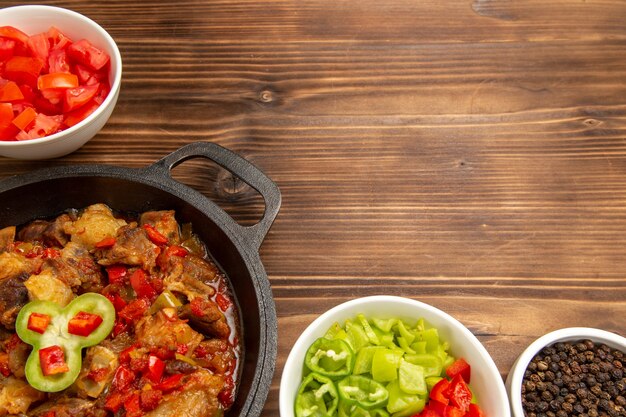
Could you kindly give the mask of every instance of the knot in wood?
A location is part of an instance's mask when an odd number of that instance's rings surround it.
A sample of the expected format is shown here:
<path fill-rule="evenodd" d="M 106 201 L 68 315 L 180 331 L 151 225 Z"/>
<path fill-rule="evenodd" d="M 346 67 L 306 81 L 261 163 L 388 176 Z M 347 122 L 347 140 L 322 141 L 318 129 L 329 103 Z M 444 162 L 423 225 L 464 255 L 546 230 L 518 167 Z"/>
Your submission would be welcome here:
<path fill-rule="evenodd" d="M 236 198 L 238 195 L 246 192 L 248 187 L 246 183 L 241 180 L 230 172 L 226 170 L 221 170 L 218 175 L 217 182 L 219 189 L 218 189 L 220 194 L 229 198 Z"/>
<path fill-rule="evenodd" d="M 602 122 L 596 119 L 591 118 L 584 120 L 582 123 L 588 127 L 595 127 L 601 124 Z"/>
<path fill-rule="evenodd" d="M 269 103 L 273 101 L 274 99 L 273 94 L 271 91 L 267 90 L 263 90 L 260 94 L 260 100 L 265 103 Z"/>

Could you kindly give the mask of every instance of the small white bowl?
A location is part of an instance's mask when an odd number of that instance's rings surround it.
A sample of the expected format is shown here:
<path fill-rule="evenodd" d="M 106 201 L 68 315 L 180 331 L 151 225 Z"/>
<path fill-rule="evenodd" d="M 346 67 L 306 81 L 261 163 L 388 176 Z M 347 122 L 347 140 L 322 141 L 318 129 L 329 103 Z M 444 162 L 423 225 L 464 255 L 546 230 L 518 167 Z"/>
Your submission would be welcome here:
<path fill-rule="evenodd" d="M 36 5 L 27 5 L 0 9 L 0 26 L 13 26 L 27 34 L 32 35 L 46 31 L 52 26 L 56 27 L 75 41 L 85 38 L 95 46 L 105 51 L 110 57 L 110 67 L 109 82 L 111 89 L 103 103 L 89 116 L 79 123 L 61 132 L 41 138 L 22 141 L 0 141 L 0 155 L 17 159 L 30 160 L 45 159 L 58 157 L 71 153 L 82 146 L 100 131 L 109 118 L 116 104 L 120 90 L 122 71 L 122 62 L 120 52 L 113 38 L 100 26 L 90 19 L 74 11 L 52 6 Z"/>
<path fill-rule="evenodd" d="M 427 304 L 407 298 L 381 295 L 355 299 L 339 305 L 327 311 L 309 325 L 294 344 L 285 364 L 280 383 L 279 406 L 281 417 L 295 417 L 294 407 L 295 399 L 302 377 L 305 354 L 310 345 L 318 338 L 324 335 L 330 326 L 335 322 L 344 323 L 346 319 L 352 318 L 361 312 L 367 317 L 389 318 L 397 317 L 414 324 L 421 317 L 430 325 L 437 328 L 441 339 L 449 342 L 451 355 L 465 358 L 472 368 L 471 387 L 477 397 L 480 406 L 487 417 L 510 417 L 510 410 L 504 384 L 498 369 L 487 351 L 476 337 L 462 324 L 451 316 L 436 308 Z"/>
<path fill-rule="evenodd" d="M 551 332 L 537 339 L 526 348 L 518 358 L 511 369 L 506 381 L 506 386 L 509 396 L 511 404 L 511 409 L 513 417 L 525 417 L 522 405 L 521 392 L 521 387 L 525 372 L 530 362 L 543 348 L 554 344 L 558 342 L 570 342 L 588 339 L 596 343 L 603 343 L 610 347 L 626 352 L 626 338 L 610 332 L 593 328 L 577 327 L 579 328 L 565 328 Z"/>

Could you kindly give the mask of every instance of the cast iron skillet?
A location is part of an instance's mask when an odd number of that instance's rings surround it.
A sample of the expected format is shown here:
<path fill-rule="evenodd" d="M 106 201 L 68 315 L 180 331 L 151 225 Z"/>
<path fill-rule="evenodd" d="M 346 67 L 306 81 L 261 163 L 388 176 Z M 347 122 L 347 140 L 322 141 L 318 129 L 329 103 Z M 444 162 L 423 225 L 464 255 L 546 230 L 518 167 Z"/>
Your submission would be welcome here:
<path fill-rule="evenodd" d="M 279 211 L 281 200 L 280 190 L 268 177 L 252 164 L 234 153 L 214 143 L 199 142 L 186 145 L 146 168 L 136 169 L 102 165 L 84 165 L 49 168 L 0 180 L 0 228 L 12 225 L 20 225 L 37 218 L 45 218 L 57 215 L 69 208 L 82 208 L 95 203 L 104 203 L 117 210 L 135 212 L 143 212 L 148 210 L 175 209 L 179 223 L 191 222 L 194 230 L 208 247 L 211 254 L 227 275 L 239 309 L 244 353 L 241 363 L 237 398 L 228 416 L 255 417 L 260 414 L 268 393 L 275 366 L 277 341 L 277 316 L 269 282 L 258 253 L 259 248 Z M 196 191 L 172 179 L 171 170 L 183 161 L 197 157 L 208 158 L 231 172 L 259 192 L 265 201 L 265 211 L 261 220 L 253 226 L 245 227 L 238 224 L 217 205 Z"/>

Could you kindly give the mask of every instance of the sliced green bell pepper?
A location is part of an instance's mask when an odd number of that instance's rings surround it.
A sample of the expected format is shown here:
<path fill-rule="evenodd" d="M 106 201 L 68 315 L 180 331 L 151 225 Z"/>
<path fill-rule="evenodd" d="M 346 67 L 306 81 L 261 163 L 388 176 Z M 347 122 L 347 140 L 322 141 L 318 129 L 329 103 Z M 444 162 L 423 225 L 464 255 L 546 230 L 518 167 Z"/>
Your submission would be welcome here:
<path fill-rule="evenodd" d="M 416 414 L 424 408 L 425 404 L 425 399 L 415 394 L 408 394 L 401 390 L 398 380 L 395 380 L 386 385 L 389 395 L 387 406 L 387 411 L 393 415 L 411 415 Z"/>
<path fill-rule="evenodd" d="M 433 354 L 424 353 L 422 354 L 405 354 L 404 359 L 408 362 L 423 367 L 425 377 L 434 376 L 441 376 L 443 369 L 443 363 L 441 359 L 437 355 Z"/>
<path fill-rule="evenodd" d="M 339 378 L 348 375 L 352 372 L 354 354 L 348 343 L 340 339 L 328 339 L 323 337 L 317 339 L 309 348 L 305 357 L 305 365 L 308 369 L 321 375 L 333 378 Z"/>
<path fill-rule="evenodd" d="M 340 400 L 348 405 L 355 404 L 359 407 L 368 410 L 378 407 L 384 406 L 388 400 L 389 394 L 386 388 L 381 384 L 369 378 L 361 376 L 352 375 L 341 380 L 337 385 Z"/>
<path fill-rule="evenodd" d="M 397 370 L 402 359 L 403 353 L 401 350 L 395 350 L 384 348 L 375 351 L 373 356 L 371 373 L 374 380 L 381 382 L 391 381 L 397 378 Z"/>
<path fill-rule="evenodd" d="M 313 372 L 304 379 L 300 386 L 296 397 L 295 406 L 295 411 L 296 417 L 324 417 L 331 416 L 336 412 L 339 398 L 336 387 L 331 379 L 319 374 Z"/>
<path fill-rule="evenodd" d="M 16 320 L 16 331 L 21 340 L 28 344 L 32 345 L 33 349 L 27 360 L 25 367 L 26 378 L 31 386 L 38 390 L 46 392 L 58 392 L 70 386 L 80 373 L 82 360 L 81 349 L 97 344 L 109 335 L 114 325 L 115 319 L 115 309 L 109 300 L 100 294 L 92 293 L 86 293 L 76 298 L 64 308 L 53 302 L 47 301 L 34 301 L 27 304 L 20 310 Z M 58 345 L 63 353 L 68 371 L 44 376 L 40 355 L 40 350 L 50 348 Z M 68 323 L 81 312 L 95 314 L 101 317 L 103 321 L 85 337 L 68 332 Z M 28 323 L 31 313 L 44 314 L 50 316 L 51 320 L 43 333 L 29 329 Z"/>
<path fill-rule="evenodd" d="M 411 394 L 416 394 L 425 395 L 428 393 L 424 373 L 424 368 L 418 365 L 413 364 L 402 359 L 398 371 L 398 380 L 400 389 L 406 393 Z"/>
<path fill-rule="evenodd" d="M 376 408 L 368 410 L 362 408 L 355 404 L 349 404 L 343 401 L 340 401 L 338 409 L 338 417 L 389 417 L 389 415 L 384 408 Z"/>

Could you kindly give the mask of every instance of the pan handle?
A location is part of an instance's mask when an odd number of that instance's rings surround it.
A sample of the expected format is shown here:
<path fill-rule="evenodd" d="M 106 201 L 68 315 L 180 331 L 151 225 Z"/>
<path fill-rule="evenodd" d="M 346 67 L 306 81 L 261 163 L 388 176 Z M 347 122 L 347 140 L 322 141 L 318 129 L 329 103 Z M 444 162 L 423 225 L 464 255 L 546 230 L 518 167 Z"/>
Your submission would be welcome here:
<path fill-rule="evenodd" d="M 281 203 L 281 194 L 277 185 L 258 168 L 245 159 L 231 151 L 217 144 L 209 142 L 194 142 L 179 148 L 147 168 L 147 170 L 162 170 L 171 177 L 171 170 L 181 163 L 191 158 L 204 157 L 216 163 L 229 171 L 260 193 L 264 200 L 265 208 L 262 218 L 259 222 L 251 226 L 241 226 L 227 215 L 228 219 L 250 243 L 253 249 L 258 251 L 262 242 L 267 234 L 279 211 Z"/>

